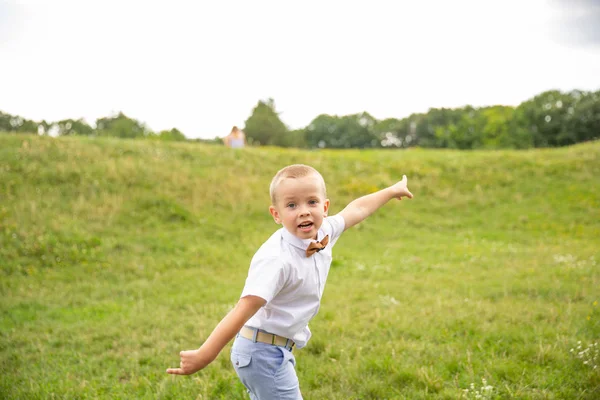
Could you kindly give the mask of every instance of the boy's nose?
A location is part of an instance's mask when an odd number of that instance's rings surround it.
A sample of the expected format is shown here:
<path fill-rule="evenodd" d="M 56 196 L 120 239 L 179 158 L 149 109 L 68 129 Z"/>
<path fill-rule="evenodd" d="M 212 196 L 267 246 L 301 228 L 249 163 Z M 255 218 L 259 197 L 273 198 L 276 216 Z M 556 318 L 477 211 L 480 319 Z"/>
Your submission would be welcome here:
<path fill-rule="evenodd" d="M 310 215 L 310 211 L 308 207 L 301 207 L 301 209 L 299 211 L 299 215 L 301 216 L 305 216 Z"/>

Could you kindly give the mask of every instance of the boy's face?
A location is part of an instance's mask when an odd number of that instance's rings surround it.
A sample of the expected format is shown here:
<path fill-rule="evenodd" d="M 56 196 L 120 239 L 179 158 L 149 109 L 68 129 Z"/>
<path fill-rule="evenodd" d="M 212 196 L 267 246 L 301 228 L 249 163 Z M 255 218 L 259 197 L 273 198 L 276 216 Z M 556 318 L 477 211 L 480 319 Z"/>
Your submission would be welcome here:
<path fill-rule="evenodd" d="M 285 228 L 291 233 L 301 239 L 316 239 L 318 231 L 328 210 L 329 204 L 329 200 L 325 198 L 322 181 L 320 177 L 316 175 L 309 175 L 304 177 L 295 179 L 285 178 L 280 181 L 275 191 L 276 204 L 271 206 L 269 210 L 276 223 L 282 223 Z"/>

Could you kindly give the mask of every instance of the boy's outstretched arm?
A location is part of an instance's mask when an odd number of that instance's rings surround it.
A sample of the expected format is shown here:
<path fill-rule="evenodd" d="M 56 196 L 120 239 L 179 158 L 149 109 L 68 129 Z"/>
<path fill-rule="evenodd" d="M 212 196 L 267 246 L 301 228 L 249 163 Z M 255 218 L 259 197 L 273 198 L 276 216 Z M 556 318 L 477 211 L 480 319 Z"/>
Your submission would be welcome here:
<path fill-rule="evenodd" d="M 181 360 L 179 368 L 169 368 L 166 372 L 170 374 L 183 375 L 187 375 L 192 374 L 204 368 L 214 360 L 223 348 L 240 330 L 243 326 L 267 301 L 257 296 L 245 296 L 239 300 L 234 309 L 227 314 L 216 327 L 199 349 L 193 350 L 181 351 L 180 356 Z"/>
<path fill-rule="evenodd" d="M 407 187 L 407 177 L 404 175 L 401 181 L 389 187 L 368 195 L 366 195 L 355 200 L 350 203 L 339 213 L 344 218 L 345 224 L 345 230 L 357 224 L 365 219 L 390 200 L 394 198 L 400 200 L 404 197 L 413 198 L 412 194 Z"/>

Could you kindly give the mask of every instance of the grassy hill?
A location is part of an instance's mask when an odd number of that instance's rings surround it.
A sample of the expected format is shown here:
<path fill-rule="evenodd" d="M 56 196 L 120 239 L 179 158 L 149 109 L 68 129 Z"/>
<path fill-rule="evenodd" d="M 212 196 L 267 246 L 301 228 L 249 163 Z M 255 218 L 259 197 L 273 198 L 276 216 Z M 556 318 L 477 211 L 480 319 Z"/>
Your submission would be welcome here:
<path fill-rule="evenodd" d="M 337 244 L 321 310 L 310 326 L 314 335 L 306 348 L 296 352 L 301 389 L 306 399 L 437 399 L 476 398 L 470 388 L 481 389 L 483 377 L 493 388 L 491 398 L 544 399 L 600 399 L 600 355 L 592 359 L 593 350 L 577 355 L 594 343 L 600 348 L 600 142 L 553 150 L 464 152 L 427 150 L 311 151 L 253 148 L 237 151 L 218 146 L 84 138 L 53 138 L 1 134 L 0 141 L 0 393 L 2 398 L 167 398 L 240 399 L 246 395 L 229 362 L 229 346 L 210 367 L 191 377 L 167 376 L 165 368 L 178 365 L 178 351 L 197 347 L 240 296 L 252 253 L 278 228 L 268 214 L 268 185 L 275 171 L 290 163 L 307 163 L 320 170 L 326 181 L 333 215 L 354 198 L 394 183 L 406 174 L 416 199 L 390 203 L 365 222 L 345 233 Z"/>

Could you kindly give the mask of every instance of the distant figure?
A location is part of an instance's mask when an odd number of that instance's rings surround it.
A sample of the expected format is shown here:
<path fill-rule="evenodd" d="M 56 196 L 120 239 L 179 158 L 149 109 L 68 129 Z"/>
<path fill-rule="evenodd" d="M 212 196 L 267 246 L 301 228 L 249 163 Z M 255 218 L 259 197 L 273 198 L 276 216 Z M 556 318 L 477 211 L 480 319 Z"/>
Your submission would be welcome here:
<path fill-rule="evenodd" d="M 224 138 L 224 142 L 227 147 L 234 148 L 243 148 L 246 144 L 246 140 L 244 132 L 237 127 L 238 126 L 233 126 L 233 127 L 229 135 Z"/>

